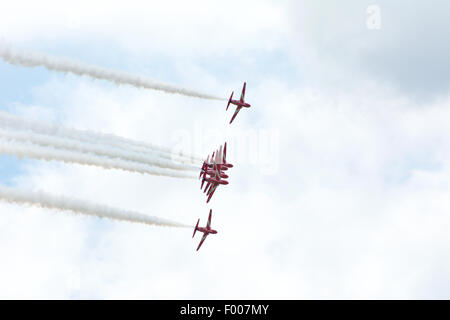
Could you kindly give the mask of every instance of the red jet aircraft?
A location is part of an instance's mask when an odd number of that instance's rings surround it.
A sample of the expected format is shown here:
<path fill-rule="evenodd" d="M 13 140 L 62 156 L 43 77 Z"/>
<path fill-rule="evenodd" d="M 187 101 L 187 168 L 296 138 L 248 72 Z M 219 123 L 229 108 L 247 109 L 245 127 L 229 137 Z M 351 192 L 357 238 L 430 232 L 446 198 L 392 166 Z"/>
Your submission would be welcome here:
<path fill-rule="evenodd" d="M 207 178 L 206 175 L 206 171 L 204 174 L 204 178 L 203 176 L 201 188 L 203 187 L 203 183 L 206 181 L 208 182 L 205 188 L 204 192 L 207 192 L 208 197 L 207 199 L 207 203 L 208 203 L 216 189 L 218 185 L 227 185 L 228 181 L 221 179 L 220 175 L 221 173 L 217 167 L 215 167 L 215 175 L 212 177 Z"/>
<path fill-rule="evenodd" d="M 202 173 L 205 168 L 212 169 L 214 166 L 214 160 L 215 158 L 215 163 L 219 169 L 219 170 L 224 171 L 228 169 L 228 168 L 232 168 L 234 166 L 230 163 L 227 163 L 226 158 L 226 150 L 227 144 L 225 141 L 223 152 L 222 154 L 222 145 L 220 148 L 217 152 L 213 152 L 211 159 L 211 162 L 209 162 L 209 155 L 207 159 L 203 164 L 202 169 Z"/>
<path fill-rule="evenodd" d="M 208 203 L 212 197 L 217 188 L 220 184 L 228 184 L 228 183 L 226 180 L 225 183 L 209 182 L 207 184 L 205 188 L 204 193 L 205 191 L 208 197 L 206 203 Z"/>
<path fill-rule="evenodd" d="M 212 229 L 211 228 L 211 223 L 212 209 L 210 209 L 209 215 L 206 227 L 205 228 L 201 227 L 198 227 L 198 226 L 200 219 L 198 219 L 198 221 L 195 227 L 194 232 L 192 238 L 195 236 L 196 232 L 196 231 L 203 232 L 203 236 L 197 248 L 197 252 L 199 250 L 206 238 L 209 234 L 217 234 L 217 231 Z"/>
<path fill-rule="evenodd" d="M 211 162 L 209 156 L 202 166 L 199 178 L 202 178 L 201 189 L 202 189 L 205 181 L 208 181 L 204 190 L 208 196 L 207 203 L 208 203 L 215 191 L 219 184 L 227 185 L 229 181 L 223 180 L 229 177 L 223 171 L 229 168 L 233 167 L 233 165 L 226 162 L 226 141 L 222 152 L 222 146 L 216 151 L 212 153 Z"/>
<path fill-rule="evenodd" d="M 222 179 L 222 176 L 228 177 L 228 176 L 220 172 L 220 171 L 217 166 L 218 165 L 214 165 L 214 171 L 204 171 L 203 178 L 203 182 L 206 181 L 212 183 L 227 185 L 228 183 L 228 181 Z M 210 177 L 206 177 L 206 173 L 207 175 L 209 172 L 211 176 Z"/>
<path fill-rule="evenodd" d="M 204 163 L 201 169 L 200 173 L 199 178 L 203 176 L 201 186 L 201 190 L 205 181 L 208 181 L 207 187 L 205 188 L 205 192 L 211 182 L 218 180 L 223 181 L 218 183 L 223 184 L 227 184 L 229 183 L 221 179 L 227 179 L 228 175 L 222 172 L 216 164 L 216 166 L 211 168 L 208 166 L 209 162 L 209 155 L 208 158 Z M 208 175 L 208 177 L 205 176 Z"/>
<path fill-rule="evenodd" d="M 207 188 L 208 190 L 207 194 L 208 196 L 206 203 L 210 203 L 209 202 L 218 186 L 218 184 L 210 184 L 208 183 L 205 189 L 205 192 Z M 209 185 L 209 189 L 208 187 Z"/>
<path fill-rule="evenodd" d="M 237 107 L 229 123 L 231 124 L 235 118 L 242 107 L 249 108 L 252 106 L 244 101 L 246 86 L 246 82 L 244 82 L 244 83 L 241 95 L 240 100 L 234 100 L 232 99 L 234 92 L 234 90 L 232 93 L 229 99 L 226 110 L 228 110 L 229 105 L 232 104 L 237 106 Z"/>
<path fill-rule="evenodd" d="M 220 146 L 220 148 L 216 155 L 216 163 L 219 164 L 221 170 L 222 169 L 232 168 L 234 166 L 231 164 L 226 162 L 226 152 L 227 144 L 225 141 L 224 145 L 223 152 L 222 154 L 222 146 Z"/>
<path fill-rule="evenodd" d="M 211 176 L 211 175 L 215 174 L 214 165 L 214 156 L 215 152 L 214 152 L 211 159 L 212 159 L 210 163 L 209 158 L 209 154 L 206 161 L 204 161 L 200 171 L 199 178 L 205 173 Z M 217 161 L 216 160 L 216 164 L 220 171 L 220 174 L 221 178 L 228 178 L 228 176 L 222 172 L 221 171 L 221 170 L 225 170 L 229 169 L 222 164 L 217 163 Z M 227 165 L 232 167 L 232 165 L 230 164 L 225 164 Z"/>

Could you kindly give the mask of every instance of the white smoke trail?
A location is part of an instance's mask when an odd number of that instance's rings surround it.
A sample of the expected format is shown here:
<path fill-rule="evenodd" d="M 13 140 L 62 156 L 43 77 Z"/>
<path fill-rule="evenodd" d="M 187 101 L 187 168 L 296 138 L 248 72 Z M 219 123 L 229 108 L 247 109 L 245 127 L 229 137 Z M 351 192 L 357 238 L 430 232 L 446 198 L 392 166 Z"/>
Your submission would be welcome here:
<path fill-rule="evenodd" d="M 62 127 L 62 126 L 34 121 L 11 115 L 7 113 L 0 111 L 0 126 L 23 130 L 29 130 L 38 133 L 68 138 L 100 145 L 109 145 L 123 150 L 128 152 L 133 151 L 138 153 L 149 154 L 167 159 L 185 163 L 198 163 L 203 160 L 199 157 L 183 154 L 173 155 L 170 149 L 168 148 L 140 142 L 120 137 L 114 135 Z"/>
<path fill-rule="evenodd" d="M 65 58 L 55 57 L 40 53 L 27 52 L 23 50 L 14 49 L 4 43 L 0 43 L 0 57 L 5 61 L 12 64 L 28 67 L 32 67 L 41 66 L 53 71 L 72 73 L 78 75 L 85 75 L 92 78 L 111 81 L 117 84 L 127 84 L 139 88 L 153 89 L 170 93 L 212 100 L 224 100 L 224 99 L 210 95 L 195 91 L 179 87 L 153 80 L 145 77 L 139 76 L 124 72 L 99 67 L 80 62 Z"/>
<path fill-rule="evenodd" d="M 103 218 L 107 218 L 115 220 L 159 226 L 172 227 L 191 227 L 191 226 L 176 222 L 156 217 L 148 216 L 141 213 L 113 208 L 108 206 L 101 205 L 61 196 L 56 196 L 40 192 L 25 191 L 7 187 L 0 186 L 0 200 L 1 200 L 11 203 L 32 205 L 43 208 L 69 211 L 76 214 L 81 214 Z"/>
<path fill-rule="evenodd" d="M 28 157 L 47 161 L 56 160 L 68 163 L 74 163 L 97 166 L 108 169 L 112 168 L 145 174 L 164 176 L 179 178 L 193 179 L 196 177 L 181 171 L 173 171 L 166 169 L 157 168 L 143 164 L 135 162 L 118 159 L 114 159 L 106 158 L 89 154 L 85 154 L 68 150 L 61 150 L 50 147 L 45 147 L 13 140 L 8 140 L 4 138 L 0 138 L 0 153 L 5 153 L 15 155 L 19 157 Z"/>
<path fill-rule="evenodd" d="M 63 138 L 36 133 L 29 131 L 18 131 L 9 129 L 5 130 L 0 128 L 0 138 L 2 137 L 11 140 L 22 141 L 43 146 L 47 146 L 66 150 L 72 150 L 83 153 L 87 153 L 106 157 L 111 159 L 115 159 L 119 158 L 130 161 L 137 162 L 153 166 L 178 170 L 187 170 L 196 171 L 199 169 L 191 165 L 181 164 L 159 158 L 159 157 L 145 155 L 137 153 L 129 152 L 107 146 L 85 142 L 80 142 L 80 141 L 67 138 Z"/>

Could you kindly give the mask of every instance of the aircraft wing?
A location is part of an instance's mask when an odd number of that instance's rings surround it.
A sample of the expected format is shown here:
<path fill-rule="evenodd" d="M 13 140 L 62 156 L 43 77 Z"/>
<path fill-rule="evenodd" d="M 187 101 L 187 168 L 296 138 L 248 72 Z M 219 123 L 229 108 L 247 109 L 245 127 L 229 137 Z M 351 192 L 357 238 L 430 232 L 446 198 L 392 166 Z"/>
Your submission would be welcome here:
<path fill-rule="evenodd" d="M 199 179 L 200 179 L 202 175 L 205 176 L 205 174 L 208 168 L 206 162 L 204 162 L 200 170 Z"/>
<path fill-rule="evenodd" d="M 246 88 L 246 84 L 244 81 L 244 83 L 241 95 L 240 102 L 243 103 L 244 101 Z"/>
<path fill-rule="evenodd" d="M 226 163 L 226 148 L 227 144 L 226 141 L 224 145 L 223 156 L 223 163 Z"/>
<path fill-rule="evenodd" d="M 217 184 L 211 191 L 210 189 L 209 195 L 207 199 L 207 204 L 211 198 L 212 197 L 214 193 L 217 188 Z"/>
<path fill-rule="evenodd" d="M 215 167 L 215 176 L 218 180 L 222 179 L 220 178 L 220 174 L 217 164 Z"/>
<path fill-rule="evenodd" d="M 203 178 L 201 184 L 201 188 L 199 189 L 202 189 L 205 181 L 206 181 L 205 178 Z M 208 183 L 205 189 L 206 189 L 209 184 L 209 181 Z"/>
<path fill-rule="evenodd" d="M 235 118 L 242 107 L 238 106 L 236 109 L 236 110 L 232 117 L 230 121 L 230 125 L 232 123 Z"/>
<path fill-rule="evenodd" d="M 199 250 L 205 240 L 208 235 L 208 233 L 204 233 L 202 238 L 197 248 L 197 252 Z"/>
<path fill-rule="evenodd" d="M 210 187 L 211 184 L 208 180 L 208 183 L 207 183 L 203 192 L 205 193 Z"/>
<path fill-rule="evenodd" d="M 205 190 L 206 194 L 208 195 L 217 188 L 218 184 L 213 182 L 214 183 L 210 183 L 209 187 L 206 191 L 206 187 Z"/>
<path fill-rule="evenodd" d="M 206 228 L 209 229 L 210 229 L 211 225 L 211 219 L 212 213 L 212 209 L 210 209 L 209 215 Z"/>

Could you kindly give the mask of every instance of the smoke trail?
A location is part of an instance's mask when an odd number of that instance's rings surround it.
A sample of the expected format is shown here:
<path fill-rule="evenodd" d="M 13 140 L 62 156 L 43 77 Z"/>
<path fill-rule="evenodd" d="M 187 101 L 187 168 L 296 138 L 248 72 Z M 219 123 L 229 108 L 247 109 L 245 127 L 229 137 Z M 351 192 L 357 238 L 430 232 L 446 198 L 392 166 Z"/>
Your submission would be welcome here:
<path fill-rule="evenodd" d="M 55 196 L 41 192 L 26 191 L 0 186 L 0 200 L 1 200 L 11 203 L 32 205 L 38 207 L 50 209 L 57 209 L 71 212 L 76 214 L 80 214 L 112 219 L 114 220 L 168 227 L 191 227 L 191 226 L 176 222 L 156 217 L 148 216 L 144 214 L 136 212 L 118 209 L 106 206 L 61 196 Z"/>
<path fill-rule="evenodd" d="M 211 100 L 224 100 L 224 99 L 210 95 L 179 87 L 157 81 L 144 77 L 135 75 L 128 73 L 110 69 L 103 68 L 64 58 L 55 57 L 40 53 L 27 52 L 23 50 L 16 50 L 5 44 L 0 43 L 0 57 L 5 61 L 12 64 L 28 67 L 42 66 L 52 71 L 65 72 L 72 73 L 78 75 L 85 75 L 92 78 L 111 81 L 118 85 L 123 84 L 131 85 L 137 88 L 141 88 L 152 89 L 177 94 Z"/>
<path fill-rule="evenodd" d="M 149 166 L 144 164 L 118 159 L 111 159 L 93 155 L 66 150 L 61 150 L 50 147 L 44 147 L 28 143 L 22 143 L 17 141 L 0 138 L 0 153 L 12 154 L 21 157 L 28 157 L 47 161 L 56 160 L 68 163 L 74 163 L 97 166 L 108 169 L 112 168 L 145 174 L 191 179 L 195 179 L 195 176 L 179 171 L 173 171 Z"/>
<path fill-rule="evenodd" d="M 41 133 L 53 136 L 58 136 L 78 140 L 83 142 L 87 142 L 99 145 L 104 145 L 106 144 L 129 152 L 131 150 L 138 153 L 149 154 L 147 153 L 167 159 L 182 162 L 198 163 L 203 160 L 199 157 L 191 156 L 183 154 L 178 154 L 178 157 L 174 157 L 170 149 L 168 148 L 140 142 L 120 137 L 114 135 L 68 128 L 53 124 L 49 124 L 33 121 L 10 115 L 10 114 L 0 111 L 0 125 L 4 127 L 8 127 L 16 129 L 29 130 L 37 133 Z"/>
<path fill-rule="evenodd" d="M 88 153 L 114 159 L 121 158 L 129 161 L 138 162 L 149 165 L 178 170 L 187 170 L 196 171 L 199 169 L 190 165 L 180 164 L 153 156 L 148 156 L 141 154 L 119 150 L 106 146 L 93 144 L 86 142 L 81 142 L 72 139 L 55 137 L 28 131 L 5 130 L 0 128 L 0 138 L 3 137 L 10 140 L 23 141 L 44 146 L 48 146 L 66 150 L 72 150 L 84 153 Z"/>

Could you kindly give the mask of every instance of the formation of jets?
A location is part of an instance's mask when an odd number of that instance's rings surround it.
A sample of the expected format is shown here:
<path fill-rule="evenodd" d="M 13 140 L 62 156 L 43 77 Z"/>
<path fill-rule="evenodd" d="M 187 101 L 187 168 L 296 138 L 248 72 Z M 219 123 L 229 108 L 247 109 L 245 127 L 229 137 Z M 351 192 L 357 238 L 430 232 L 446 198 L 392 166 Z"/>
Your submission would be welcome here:
<path fill-rule="evenodd" d="M 203 192 L 206 193 L 207 198 L 206 203 L 208 203 L 217 189 L 219 185 L 226 185 L 230 183 L 225 179 L 228 179 L 228 175 L 224 172 L 233 167 L 234 166 L 226 161 L 226 156 L 227 144 L 225 141 L 224 147 L 220 146 L 219 150 L 213 152 L 210 159 L 209 154 L 207 158 L 203 163 L 200 171 L 199 178 L 201 181 L 201 185 L 200 189 L 203 189 L 204 183 L 207 182 Z M 238 100 L 233 100 L 233 91 L 228 101 L 226 109 L 227 111 L 230 104 L 236 105 L 236 109 L 229 123 L 231 124 L 239 112 L 243 107 L 250 108 L 250 104 L 246 103 L 244 100 L 245 97 L 246 83 L 244 82 L 240 99 Z M 203 236 L 197 248 L 198 251 L 209 234 L 217 234 L 216 230 L 211 229 L 211 223 L 212 209 L 210 209 L 208 220 L 205 228 L 198 226 L 200 219 L 198 221 L 194 229 L 193 238 L 197 231 L 203 232 Z"/>
<path fill-rule="evenodd" d="M 222 145 L 219 150 L 213 153 L 210 160 L 209 156 L 202 166 L 199 177 L 202 180 L 201 185 L 201 189 L 203 188 L 204 182 L 207 182 L 203 192 L 207 194 L 207 202 L 208 203 L 219 185 L 227 185 L 228 183 L 227 179 L 228 175 L 223 172 L 234 166 L 226 161 L 226 151 L 227 145 L 225 141 L 224 147 L 222 152 Z"/>
<path fill-rule="evenodd" d="M 211 159 L 208 155 L 207 159 L 203 163 L 200 173 L 199 178 L 201 178 L 201 190 L 205 182 L 207 183 L 204 189 L 204 194 L 206 191 L 207 199 L 206 203 L 208 203 L 219 185 L 227 185 L 228 183 L 227 179 L 228 175 L 223 172 L 234 166 L 226 161 L 226 156 L 227 144 L 225 141 L 224 147 L 220 146 L 219 150 L 212 153 Z M 198 251 L 206 238 L 208 234 L 215 234 L 218 232 L 210 228 L 211 222 L 212 208 L 209 214 L 207 225 L 205 228 L 198 227 L 199 219 L 195 227 L 193 237 L 197 231 L 203 232 L 204 234 L 198 247 L 197 250 Z"/>

